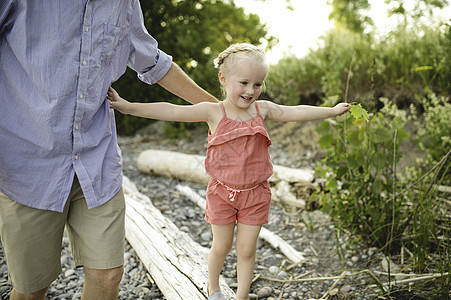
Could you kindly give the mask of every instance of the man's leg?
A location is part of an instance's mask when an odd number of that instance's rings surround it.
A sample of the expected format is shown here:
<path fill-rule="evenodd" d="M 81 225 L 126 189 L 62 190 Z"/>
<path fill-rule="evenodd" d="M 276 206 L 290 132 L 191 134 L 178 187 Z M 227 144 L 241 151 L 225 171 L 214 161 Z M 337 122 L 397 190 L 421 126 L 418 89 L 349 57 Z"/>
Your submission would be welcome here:
<path fill-rule="evenodd" d="M 45 300 L 46 293 L 48 289 L 48 287 L 36 292 L 28 294 L 22 294 L 18 292 L 13 288 L 10 295 L 10 300 Z"/>
<path fill-rule="evenodd" d="M 6 261 L 8 268 L 8 274 L 9 280 L 13 287 L 10 297 L 13 299 L 45 299 L 46 292 L 51 283 L 57 278 L 61 270 L 60 257 L 61 259 L 61 247 L 65 222 L 65 214 L 56 212 L 35 209 L 20 204 L 10 199 L 5 195 L 0 192 L 0 233 Z"/>
<path fill-rule="evenodd" d="M 83 300 L 112 299 L 117 299 L 119 288 L 123 273 L 125 232 L 125 201 L 122 189 L 111 199 L 102 205 L 88 210 L 83 193 L 79 187 L 78 192 L 71 200 L 71 204 L 66 226 L 71 245 L 72 253 L 76 266 L 84 268 L 84 285 L 82 297 Z"/>
<path fill-rule="evenodd" d="M 89 299 L 104 300 L 117 299 L 119 290 L 119 286 L 122 278 L 123 272 L 123 266 L 115 268 L 103 270 L 84 268 L 84 274 L 85 278 L 83 292 L 81 300 L 91 300 Z"/>

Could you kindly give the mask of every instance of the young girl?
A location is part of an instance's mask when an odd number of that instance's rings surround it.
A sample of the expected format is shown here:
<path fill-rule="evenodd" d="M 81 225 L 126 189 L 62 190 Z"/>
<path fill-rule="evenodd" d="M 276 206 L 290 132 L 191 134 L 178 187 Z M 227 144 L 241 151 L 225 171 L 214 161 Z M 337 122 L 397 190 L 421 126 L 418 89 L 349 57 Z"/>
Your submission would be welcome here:
<path fill-rule="evenodd" d="M 271 199 L 271 194 L 268 179 L 272 174 L 272 166 L 269 155 L 268 148 L 271 143 L 264 121 L 269 120 L 286 122 L 295 121 L 309 121 L 333 117 L 346 113 L 351 106 L 345 103 L 341 103 L 332 108 L 301 105 L 297 106 L 283 106 L 268 101 L 258 100 L 269 67 L 265 61 L 265 55 L 261 50 L 251 44 L 234 44 L 221 53 L 214 63 L 219 69 L 219 81 L 225 91 L 226 99 L 218 103 L 203 102 L 193 105 L 181 106 L 163 102 L 159 103 L 131 103 L 120 97 L 111 87 L 107 97 L 110 101 L 111 107 L 125 114 L 155 119 L 184 122 L 205 122 L 209 125 L 207 156 L 205 162 L 206 171 L 211 177 L 207 189 L 207 203 L 205 220 L 212 225 L 213 240 L 208 259 L 208 281 L 209 299 L 225 299 L 219 288 L 219 276 L 226 257 L 231 249 L 236 225 L 237 276 L 238 280 L 237 299 L 249 299 L 248 294 L 253 274 L 257 239 L 262 225 L 267 223 Z"/>

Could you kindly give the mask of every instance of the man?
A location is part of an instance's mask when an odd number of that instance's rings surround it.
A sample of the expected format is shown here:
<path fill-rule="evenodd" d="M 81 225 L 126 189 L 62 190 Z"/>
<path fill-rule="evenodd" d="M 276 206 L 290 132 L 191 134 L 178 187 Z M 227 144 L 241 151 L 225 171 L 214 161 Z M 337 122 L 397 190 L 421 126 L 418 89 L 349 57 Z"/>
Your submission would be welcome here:
<path fill-rule="evenodd" d="M 108 87 L 125 72 L 127 65 L 136 71 L 141 80 L 150 84 L 158 83 L 173 93 L 192 103 L 217 100 L 198 86 L 172 61 L 170 56 L 159 50 L 157 43 L 145 30 L 139 0 L 83 0 L 61 1 L 1 0 L 0 7 L 0 233 L 12 286 L 11 299 L 44 299 L 49 286 L 61 272 L 60 260 L 62 235 L 66 226 L 71 243 L 72 252 L 77 266 L 83 266 L 85 279 L 82 299 L 116 299 L 123 272 L 124 221 L 125 207 L 122 189 L 121 155 L 118 148 L 113 110 L 109 106 L 106 96 Z"/>

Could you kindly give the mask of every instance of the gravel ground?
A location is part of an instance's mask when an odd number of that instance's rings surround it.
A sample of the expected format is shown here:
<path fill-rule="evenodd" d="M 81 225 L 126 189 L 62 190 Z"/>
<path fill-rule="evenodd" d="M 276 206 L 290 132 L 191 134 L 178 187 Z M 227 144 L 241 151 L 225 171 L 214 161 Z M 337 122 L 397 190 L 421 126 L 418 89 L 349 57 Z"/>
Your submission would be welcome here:
<path fill-rule="evenodd" d="M 256 279 L 251 287 L 251 294 L 259 295 L 259 299 L 284 299 L 288 300 L 309 299 L 319 299 L 328 291 L 328 299 L 377 299 L 377 291 L 368 289 L 367 286 L 374 283 L 368 273 L 361 273 L 337 280 L 332 276 L 349 275 L 368 268 L 383 270 L 380 266 L 380 257 L 376 250 L 363 247 L 349 235 L 337 233 L 329 216 L 317 210 L 307 211 L 286 207 L 273 201 L 270 214 L 270 221 L 265 227 L 280 236 L 297 250 L 302 252 L 306 259 L 304 263 L 294 266 L 279 252 L 262 240 L 258 245 L 255 272 Z M 193 138 L 177 141 L 169 140 L 160 134 L 162 121 L 133 137 L 120 137 L 119 143 L 124 159 L 124 175 L 131 179 L 142 193 L 146 194 L 159 209 L 183 231 L 187 232 L 198 243 L 206 247 L 211 246 L 211 233 L 209 225 L 203 220 L 204 212 L 177 192 L 175 187 L 179 180 L 150 176 L 137 172 L 136 159 L 141 151 L 152 148 L 177 151 L 194 154 L 205 154 L 206 146 L 205 130 L 192 134 Z M 315 143 L 314 123 L 310 126 L 288 125 L 269 128 L 272 139 L 271 156 L 274 163 L 291 167 L 313 167 L 313 163 L 321 158 L 321 152 Z M 121 283 L 119 299 L 165 299 L 128 243 L 126 241 L 126 260 L 124 277 Z M 63 272 L 50 288 L 47 299 L 80 299 L 83 282 L 83 273 L 81 269 L 75 269 L 68 247 L 68 240 L 65 236 L 62 252 Z M 236 286 L 236 253 L 233 247 L 224 265 L 223 274 L 230 286 Z M 7 299 L 11 288 L 7 281 L 7 268 L 3 258 L 3 251 L 0 244 L 0 299 Z M 184 182 L 201 194 L 205 195 L 205 187 Z"/>

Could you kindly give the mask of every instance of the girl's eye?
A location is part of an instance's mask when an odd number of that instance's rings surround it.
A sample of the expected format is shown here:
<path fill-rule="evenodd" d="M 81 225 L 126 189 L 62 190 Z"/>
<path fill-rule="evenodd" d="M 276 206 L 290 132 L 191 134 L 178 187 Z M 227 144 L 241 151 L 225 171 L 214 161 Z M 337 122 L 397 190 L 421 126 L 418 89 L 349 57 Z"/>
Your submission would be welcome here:
<path fill-rule="evenodd" d="M 240 82 L 242 85 L 246 85 L 248 83 L 245 81 Z"/>
<path fill-rule="evenodd" d="M 261 84 L 256 84 L 255 86 L 258 88 L 259 88 L 263 85 Z"/>

